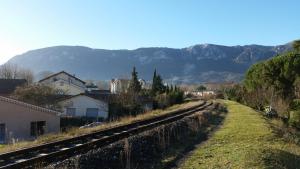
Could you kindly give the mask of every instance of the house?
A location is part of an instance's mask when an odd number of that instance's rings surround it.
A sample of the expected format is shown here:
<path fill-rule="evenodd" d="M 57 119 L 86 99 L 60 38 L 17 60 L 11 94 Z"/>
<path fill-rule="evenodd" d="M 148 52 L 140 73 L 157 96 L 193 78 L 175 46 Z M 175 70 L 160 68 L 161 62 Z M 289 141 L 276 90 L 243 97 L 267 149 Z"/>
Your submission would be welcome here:
<path fill-rule="evenodd" d="M 128 79 L 112 79 L 110 85 L 110 89 L 112 94 L 122 93 L 123 92 L 127 92 L 128 88 L 129 88 L 130 82 L 132 80 Z M 140 79 L 138 80 L 141 85 L 142 89 L 149 89 L 151 88 L 151 84 L 150 86 L 144 79 Z"/>
<path fill-rule="evenodd" d="M 147 83 L 146 82 L 144 79 L 140 79 L 138 80 L 141 85 L 142 88 L 146 88 Z"/>
<path fill-rule="evenodd" d="M 105 102 L 109 102 L 112 95 L 110 90 L 101 90 L 97 89 L 99 90 L 87 90 L 85 94 L 90 97 L 100 100 L 104 101 Z"/>
<path fill-rule="evenodd" d="M 112 94 L 123 93 L 123 92 L 127 92 L 128 86 L 129 88 L 130 80 L 128 79 L 112 79 L 110 85 L 110 89 Z"/>
<path fill-rule="evenodd" d="M 63 90 L 61 91 L 66 92 L 66 95 L 77 95 L 81 93 L 84 93 L 86 90 L 85 82 L 82 80 L 64 71 L 61 71 L 61 72 L 51 75 L 39 81 L 40 84 L 50 85 L 54 87 L 56 89 Z"/>
<path fill-rule="evenodd" d="M 63 111 L 62 115 L 64 116 L 77 117 L 92 117 L 96 118 L 100 117 L 106 119 L 108 116 L 108 103 L 104 101 L 96 99 L 91 97 L 86 94 L 77 94 L 79 95 L 72 96 L 61 101 L 58 103 L 63 106 Z"/>
<path fill-rule="evenodd" d="M 236 85 L 238 83 L 232 82 L 227 82 L 213 83 L 208 82 L 206 83 L 201 84 L 206 87 L 207 90 L 218 91 L 219 91 L 225 88 L 230 88 Z"/>
<path fill-rule="evenodd" d="M 201 97 L 214 96 L 216 95 L 215 91 L 195 91 L 189 92 L 191 91 L 187 91 L 183 93 L 186 95 L 190 95 L 198 97 Z"/>
<path fill-rule="evenodd" d="M 0 95 L 3 96 L 7 96 L 13 93 L 16 88 L 20 86 L 22 86 L 27 84 L 27 81 L 24 79 L 0 79 Z"/>
<path fill-rule="evenodd" d="M 6 143 L 11 142 L 14 140 L 18 141 L 19 140 L 29 140 L 34 139 L 38 136 L 48 133 L 56 133 L 60 131 L 60 121 L 59 112 L 44 108 L 29 104 L 6 97 L 0 96 L 0 143 Z"/>
<path fill-rule="evenodd" d="M 91 92 L 92 91 L 99 90 L 98 86 L 92 83 L 87 85 L 86 86 L 86 92 Z"/>

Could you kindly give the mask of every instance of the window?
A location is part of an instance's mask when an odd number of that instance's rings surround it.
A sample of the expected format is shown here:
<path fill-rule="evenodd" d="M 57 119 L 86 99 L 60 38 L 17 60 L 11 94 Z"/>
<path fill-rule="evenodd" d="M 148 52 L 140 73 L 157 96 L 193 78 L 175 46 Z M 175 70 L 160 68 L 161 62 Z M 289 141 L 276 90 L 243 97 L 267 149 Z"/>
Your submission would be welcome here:
<path fill-rule="evenodd" d="M 36 122 L 31 122 L 30 135 L 35 137 L 38 136 L 43 135 L 45 132 L 46 126 L 46 122 L 44 121 L 34 121 Z"/>
<path fill-rule="evenodd" d="M 69 116 L 75 116 L 76 114 L 76 108 L 67 108 L 66 111 L 66 115 Z"/>
<path fill-rule="evenodd" d="M 86 115 L 88 117 L 98 117 L 98 113 L 99 109 L 97 108 L 87 108 Z"/>
<path fill-rule="evenodd" d="M 62 89 L 55 89 L 57 90 L 57 94 L 60 95 L 64 95 L 65 93 L 66 92 Z"/>
<path fill-rule="evenodd" d="M 60 83 L 60 86 L 63 86 L 64 84 L 64 82 L 62 80 Z"/>
<path fill-rule="evenodd" d="M 4 143 L 5 141 L 6 130 L 5 125 L 3 122 L 1 125 L 0 123 L 0 143 Z"/>

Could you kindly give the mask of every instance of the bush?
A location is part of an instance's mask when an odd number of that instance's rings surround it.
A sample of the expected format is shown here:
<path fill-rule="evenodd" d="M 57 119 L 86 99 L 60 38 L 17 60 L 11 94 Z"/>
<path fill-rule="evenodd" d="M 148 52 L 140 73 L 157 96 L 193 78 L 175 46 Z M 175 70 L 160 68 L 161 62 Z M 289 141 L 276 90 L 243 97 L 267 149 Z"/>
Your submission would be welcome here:
<path fill-rule="evenodd" d="M 171 106 L 175 104 L 179 104 L 183 102 L 184 100 L 184 94 L 183 92 L 178 90 L 179 91 L 172 91 L 168 93 L 165 93 L 157 95 L 154 100 L 155 100 L 154 107 L 157 108 L 161 108 L 163 109 L 167 107 Z"/>
<path fill-rule="evenodd" d="M 29 86 L 23 86 L 19 87 L 15 90 L 13 94 L 13 98 L 14 98 L 21 101 L 39 106 L 56 110 L 60 111 L 62 107 L 58 104 L 58 100 L 60 100 L 62 95 L 65 95 L 66 93 L 65 91 L 59 90 L 47 85 L 31 85 Z"/>
<path fill-rule="evenodd" d="M 292 111 L 290 112 L 289 125 L 298 129 L 300 129 L 300 110 L 296 111 Z"/>
<path fill-rule="evenodd" d="M 109 120 L 115 120 L 125 116 L 135 116 L 141 113 L 143 113 L 143 109 L 142 105 L 144 104 L 143 101 L 143 99 L 148 98 L 147 96 L 137 95 L 139 94 L 125 93 L 119 93 L 121 94 L 117 94 L 110 97 L 109 110 Z"/>
<path fill-rule="evenodd" d="M 292 110 L 300 110 L 300 99 L 296 99 L 292 101 L 291 106 L 290 106 Z"/>

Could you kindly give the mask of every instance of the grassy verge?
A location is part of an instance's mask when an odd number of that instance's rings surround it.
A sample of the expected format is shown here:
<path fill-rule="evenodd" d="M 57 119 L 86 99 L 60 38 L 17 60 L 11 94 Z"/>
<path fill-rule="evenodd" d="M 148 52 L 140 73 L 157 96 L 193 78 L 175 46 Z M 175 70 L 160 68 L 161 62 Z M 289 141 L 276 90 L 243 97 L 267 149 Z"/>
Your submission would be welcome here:
<path fill-rule="evenodd" d="M 204 144 L 199 147 L 179 168 L 186 169 L 215 168 L 300 168 L 300 147 L 297 145 L 292 143 L 288 143 L 279 137 L 275 135 L 269 124 L 260 114 L 248 107 L 232 101 L 223 101 L 227 107 L 229 112 L 222 127 Z"/>
<path fill-rule="evenodd" d="M 113 127 L 120 125 L 128 124 L 133 122 L 136 121 L 166 114 L 170 113 L 173 111 L 182 109 L 194 106 L 201 103 L 198 101 L 190 101 L 192 102 L 188 102 L 181 104 L 174 105 L 166 109 L 162 110 L 160 109 L 152 111 L 142 114 L 133 117 L 133 116 L 124 117 L 117 121 L 104 123 L 103 125 L 91 128 L 80 129 L 76 128 L 69 130 L 68 132 L 55 134 L 49 134 L 42 136 L 37 139 L 33 141 L 23 141 L 12 144 L 5 145 L 1 146 L 0 144 L 0 153 L 8 152 L 11 151 L 23 148 L 34 146 L 46 143 L 60 140 L 70 138 L 84 134 L 85 134 Z"/>
<path fill-rule="evenodd" d="M 206 119 L 204 123 L 202 123 L 203 126 L 197 132 L 190 135 L 183 140 L 178 142 L 174 144 L 169 148 L 164 157 L 161 161 L 161 166 L 156 167 L 158 168 L 163 169 L 171 168 L 175 168 L 178 162 L 184 158 L 184 156 L 190 152 L 195 149 L 195 145 L 199 144 L 207 139 L 208 134 L 215 130 L 222 122 L 226 116 L 226 113 L 223 108 L 219 107 L 219 108 L 209 111 L 210 115 Z"/>

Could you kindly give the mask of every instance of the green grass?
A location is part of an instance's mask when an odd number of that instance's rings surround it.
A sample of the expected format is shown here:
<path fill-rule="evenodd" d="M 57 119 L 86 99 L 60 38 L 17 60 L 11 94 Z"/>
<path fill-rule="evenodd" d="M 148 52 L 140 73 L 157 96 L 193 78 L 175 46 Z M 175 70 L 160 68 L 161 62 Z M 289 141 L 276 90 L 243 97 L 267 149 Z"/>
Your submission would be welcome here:
<path fill-rule="evenodd" d="M 180 167 L 180 168 L 184 169 L 219 168 L 300 168 L 300 146 L 291 143 L 287 143 L 275 135 L 269 124 L 259 113 L 248 107 L 232 101 L 223 101 L 227 107 L 228 111 L 229 111 L 222 127 L 213 134 L 211 138 L 197 149 L 193 153 Z"/>

